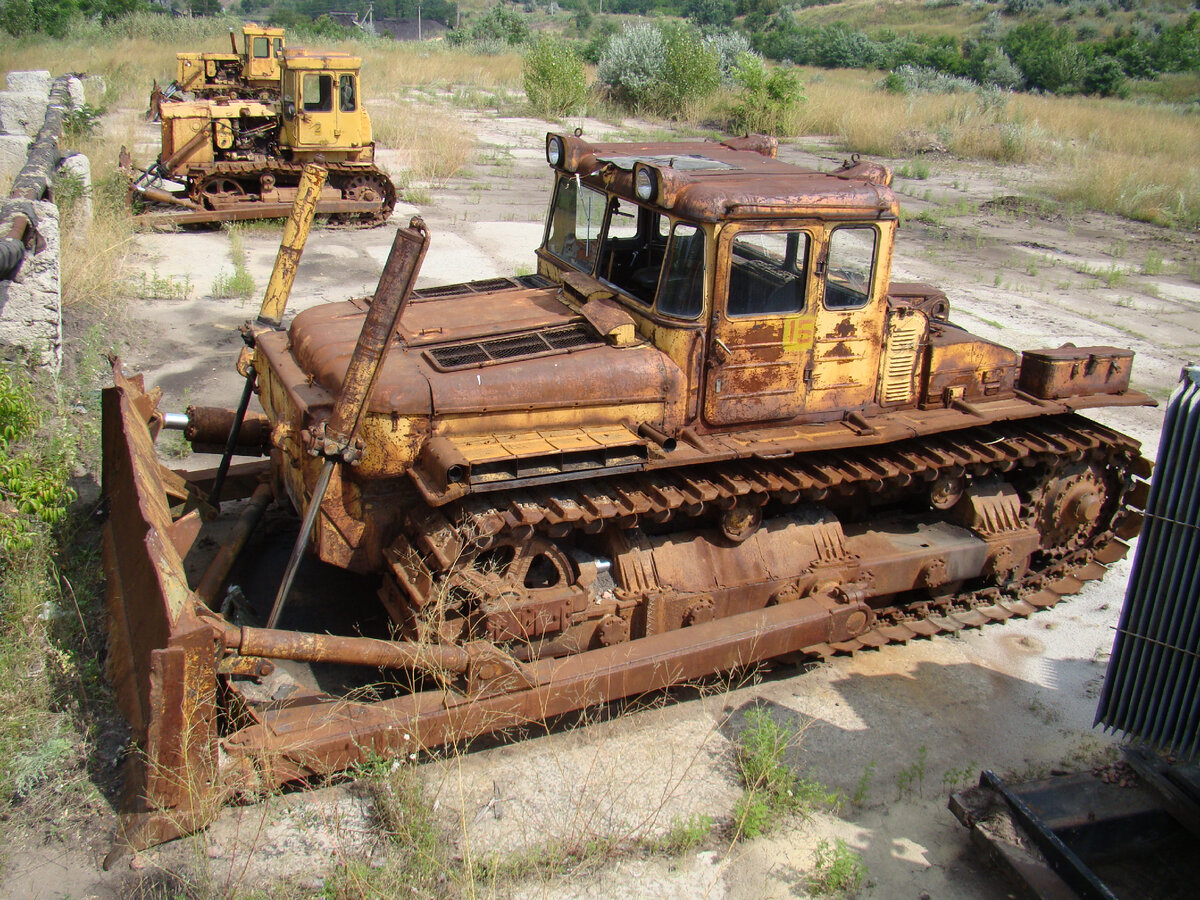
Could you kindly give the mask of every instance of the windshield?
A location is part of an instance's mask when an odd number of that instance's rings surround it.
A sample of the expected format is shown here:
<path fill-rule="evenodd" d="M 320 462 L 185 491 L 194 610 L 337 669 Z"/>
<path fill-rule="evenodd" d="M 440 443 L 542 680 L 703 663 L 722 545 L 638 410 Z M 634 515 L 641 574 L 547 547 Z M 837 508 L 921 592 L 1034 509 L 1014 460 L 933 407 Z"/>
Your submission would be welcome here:
<path fill-rule="evenodd" d="M 698 225 L 672 220 L 663 212 L 619 198 L 611 198 L 568 175 L 559 178 L 547 225 L 545 249 L 575 269 L 592 274 L 615 287 L 638 304 L 676 318 L 694 319 L 702 313 L 706 235 Z"/>
<path fill-rule="evenodd" d="M 600 234 L 604 219 L 606 198 L 603 193 L 583 185 L 577 178 L 561 178 L 558 183 L 549 216 L 546 249 L 557 257 L 578 270 L 591 273 L 596 257 Z"/>

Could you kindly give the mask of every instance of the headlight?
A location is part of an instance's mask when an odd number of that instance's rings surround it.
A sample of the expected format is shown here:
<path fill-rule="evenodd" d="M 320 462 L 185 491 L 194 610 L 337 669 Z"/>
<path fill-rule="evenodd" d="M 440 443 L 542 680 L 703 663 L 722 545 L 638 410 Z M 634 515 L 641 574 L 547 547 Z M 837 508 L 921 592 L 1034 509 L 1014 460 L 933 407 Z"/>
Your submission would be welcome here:
<path fill-rule="evenodd" d="M 550 165 L 555 167 L 559 166 L 563 159 L 564 155 L 564 151 L 562 138 L 558 136 L 552 136 L 548 138 L 546 154 L 547 160 Z"/>
<path fill-rule="evenodd" d="M 653 170 L 643 167 L 638 167 L 634 175 L 635 185 L 635 193 L 638 198 L 647 202 L 653 200 L 656 192 L 656 179 Z"/>

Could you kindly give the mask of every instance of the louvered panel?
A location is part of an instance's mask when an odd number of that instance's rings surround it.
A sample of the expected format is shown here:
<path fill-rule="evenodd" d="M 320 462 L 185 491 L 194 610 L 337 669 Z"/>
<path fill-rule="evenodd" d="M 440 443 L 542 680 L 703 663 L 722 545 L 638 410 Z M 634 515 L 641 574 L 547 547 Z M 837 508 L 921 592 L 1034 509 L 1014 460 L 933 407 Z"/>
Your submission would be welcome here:
<path fill-rule="evenodd" d="M 1146 509 L 1144 527 L 1138 543 L 1124 604 L 1095 722 L 1182 757 L 1195 758 L 1200 752 L 1200 367 L 1189 367 L 1168 405 Z"/>
<path fill-rule="evenodd" d="M 924 315 L 914 312 L 902 316 L 893 315 L 890 321 L 882 369 L 882 379 L 880 398 L 883 405 L 906 403 L 913 399 L 916 385 L 916 364 L 927 321 Z"/>
<path fill-rule="evenodd" d="M 587 322 L 518 335 L 430 348 L 426 352 L 427 356 L 444 370 L 488 364 L 554 352 L 598 345 L 600 341 L 594 329 Z"/>

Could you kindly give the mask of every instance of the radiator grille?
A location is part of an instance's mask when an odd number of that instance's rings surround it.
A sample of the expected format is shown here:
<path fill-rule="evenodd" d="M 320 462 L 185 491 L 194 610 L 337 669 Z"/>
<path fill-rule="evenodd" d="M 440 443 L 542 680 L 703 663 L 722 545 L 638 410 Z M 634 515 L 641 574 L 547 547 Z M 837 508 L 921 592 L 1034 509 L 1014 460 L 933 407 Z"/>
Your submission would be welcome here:
<path fill-rule="evenodd" d="M 511 289 L 532 288 L 543 288 L 552 286 L 554 282 L 538 273 L 514 278 L 502 277 L 465 283 L 437 286 L 418 289 L 412 292 L 412 298 L 420 300 L 456 296 Z"/>
<path fill-rule="evenodd" d="M 1119 625 L 1097 712 L 1096 722 L 1181 757 L 1195 758 L 1200 750 L 1200 449 L 1200 367 L 1189 367 L 1168 404 L 1141 537 L 1138 543 Z"/>
<path fill-rule="evenodd" d="M 881 402 L 885 404 L 905 403 L 913 399 L 915 380 L 915 370 L 921 339 L 925 330 L 925 318 L 917 313 L 893 319 L 888 333 L 886 353 L 884 357 Z"/>
<path fill-rule="evenodd" d="M 453 369 L 506 361 L 543 354 L 597 345 L 601 343 L 594 329 L 585 322 L 521 335 L 455 345 L 432 348 L 426 351 L 434 363 L 443 369 Z"/>

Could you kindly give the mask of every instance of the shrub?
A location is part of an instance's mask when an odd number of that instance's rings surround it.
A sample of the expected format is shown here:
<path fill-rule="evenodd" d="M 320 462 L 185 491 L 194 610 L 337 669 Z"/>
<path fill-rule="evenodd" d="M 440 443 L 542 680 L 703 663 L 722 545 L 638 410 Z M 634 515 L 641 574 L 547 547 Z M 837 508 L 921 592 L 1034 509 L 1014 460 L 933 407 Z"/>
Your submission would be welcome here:
<path fill-rule="evenodd" d="M 742 32 L 727 30 L 721 30 L 708 33 L 704 39 L 706 45 L 716 52 L 722 85 L 730 85 L 734 83 L 734 73 L 740 58 L 745 54 L 753 52 L 748 38 Z"/>
<path fill-rule="evenodd" d="M 814 853 L 814 870 L 809 879 L 809 888 L 818 895 L 853 896 L 865 882 L 868 873 L 860 855 L 849 848 L 843 840 L 838 838 L 832 846 L 823 839 L 818 845 Z"/>
<path fill-rule="evenodd" d="M 881 89 L 894 93 L 905 94 L 947 94 L 974 91 L 980 86 L 968 78 L 950 75 L 928 68 L 909 65 L 903 65 L 894 70 L 876 85 Z"/>
<path fill-rule="evenodd" d="M 61 522 L 76 494 L 67 484 L 69 473 L 68 459 L 63 449 L 54 442 L 34 442 L 35 433 L 42 421 L 32 391 L 8 373 L 0 371 L 0 571 L 9 562 L 8 555 L 28 551 L 36 534 L 46 526 Z"/>
<path fill-rule="evenodd" d="M 597 80 L 606 85 L 616 101 L 636 111 L 686 119 L 699 102 L 712 95 L 720 84 L 718 53 L 713 47 L 705 43 L 697 29 L 684 25 L 637 24 L 614 36 L 602 54 L 597 70 Z"/>
<path fill-rule="evenodd" d="M 758 132 L 781 136 L 796 134 L 796 115 L 805 97 L 797 75 L 789 69 L 781 67 L 769 69 L 760 57 L 747 53 L 739 58 L 733 77 L 739 87 L 737 98 L 730 111 L 730 126 L 735 131 Z"/>
<path fill-rule="evenodd" d="M 547 36 L 538 39 L 526 54 L 524 62 L 524 87 L 529 102 L 538 115 L 549 118 L 558 118 L 582 111 L 587 97 L 587 85 L 583 60 L 572 46 L 555 37 Z"/>
<path fill-rule="evenodd" d="M 478 49 L 489 50 L 521 45 L 530 41 L 531 33 L 529 27 L 523 15 L 511 9 L 505 3 L 501 2 L 495 5 L 469 28 L 456 29 L 447 33 L 446 40 L 450 45 L 459 46 L 471 43 L 476 44 Z"/>

